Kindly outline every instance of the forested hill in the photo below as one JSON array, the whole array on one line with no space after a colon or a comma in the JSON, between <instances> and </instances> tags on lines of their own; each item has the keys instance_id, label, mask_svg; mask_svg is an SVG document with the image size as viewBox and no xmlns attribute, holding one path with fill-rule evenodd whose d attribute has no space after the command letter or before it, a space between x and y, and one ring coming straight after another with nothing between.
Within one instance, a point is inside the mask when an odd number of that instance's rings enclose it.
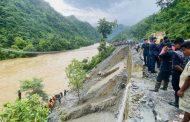
<instances>
[{"instance_id":1,"label":"forested hill","mask_svg":"<svg viewBox=\"0 0 190 122\"><path fill-rule=\"evenodd\" d=\"M108 40L111 40L117 35L121 32L125 30L125 26L121 24L120 24L114 28L112 32L113 33L108 36Z\"/></svg>"},{"instance_id":2,"label":"forested hill","mask_svg":"<svg viewBox=\"0 0 190 122\"><path fill-rule=\"evenodd\" d=\"M133 38L137 40L139 40L145 37L151 36L150 35L151 33L161 31L165 31L167 35L171 38L181 37L185 39L189 39L190 37L190 1L188 0L168 0L170 3L166 5L162 4L160 4L163 0L158 0L160 3L157 4L161 7L161 8L160 12L157 13L146 18L135 25L131 26L130 28L126 28L126 29L122 34L123 34L122 37L126 39L126 38L129 39ZM121 33L115 37L114 40L119 40L120 36L121 37Z\"/></svg>"},{"instance_id":3,"label":"forested hill","mask_svg":"<svg viewBox=\"0 0 190 122\"><path fill-rule=\"evenodd\" d=\"M96 30L96 29L92 27L89 23L80 21L73 16L65 17L58 13L52 8L51 8L49 4L42 0L1 0L0 3L0 47L9 48L11 47L16 49L34 51L48 51L53 50L53 51L70 49L77 48L81 46L85 46L93 43L97 41L99 37L99 35Z\"/></svg>"}]
</instances>

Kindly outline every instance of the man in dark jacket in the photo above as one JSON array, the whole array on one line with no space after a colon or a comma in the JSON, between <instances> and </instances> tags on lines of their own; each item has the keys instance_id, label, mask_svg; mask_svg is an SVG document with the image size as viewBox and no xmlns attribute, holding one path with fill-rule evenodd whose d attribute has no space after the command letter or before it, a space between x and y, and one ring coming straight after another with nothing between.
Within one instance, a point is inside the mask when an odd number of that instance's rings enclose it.
<instances>
[{"instance_id":1,"label":"man in dark jacket","mask_svg":"<svg viewBox=\"0 0 190 122\"><path fill-rule=\"evenodd\" d=\"M147 66L148 66L148 60L149 50L149 46L148 39L144 39L144 43L143 43L141 48L143 52L144 61L144 65Z\"/></svg>"},{"instance_id":2,"label":"man in dark jacket","mask_svg":"<svg viewBox=\"0 0 190 122\"><path fill-rule=\"evenodd\" d=\"M173 54L172 47L171 43L167 43L169 44L165 44L165 46L163 48L164 52L163 53L159 55L159 57L162 61L161 62L160 71L157 77L157 81L155 85L155 89L153 90L150 91L158 92L160 88L162 81L164 81L163 88L163 90L167 90L168 85L169 81L169 78L171 74L172 66L172 60Z\"/></svg>"},{"instance_id":3,"label":"man in dark jacket","mask_svg":"<svg viewBox=\"0 0 190 122\"><path fill-rule=\"evenodd\" d=\"M171 43L168 37L166 35L161 42L160 40L159 49L159 53L160 53L165 44L170 43Z\"/></svg>"},{"instance_id":4,"label":"man in dark jacket","mask_svg":"<svg viewBox=\"0 0 190 122\"><path fill-rule=\"evenodd\" d=\"M173 55L172 66L172 85L175 92L174 97L175 95L175 101L173 102L169 102L170 105L177 107L179 107L179 98L177 94L177 92L180 88L179 86L179 82L180 76L183 71L183 70L185 67L185 66L189 60L189 57L185 57L181 49L181 46L184 41L183 39L179 38L177 38L174 42L175 51Z\"/></svg>"},{"instance_id":5,"label":"man in dark jacket","mask_svg":"<svg viewBox=\"0 0 190 122\"><path fill-rule=\"evenodd\" d=\"M159 54L159 49L157 44L155 43L157 38L156 37L152 37L154 38L150 39L151 41L149 49L149 64L150 62L148 70L152 73L156 73L155 69L155 65Z\"/></svg>"}]
</instances>

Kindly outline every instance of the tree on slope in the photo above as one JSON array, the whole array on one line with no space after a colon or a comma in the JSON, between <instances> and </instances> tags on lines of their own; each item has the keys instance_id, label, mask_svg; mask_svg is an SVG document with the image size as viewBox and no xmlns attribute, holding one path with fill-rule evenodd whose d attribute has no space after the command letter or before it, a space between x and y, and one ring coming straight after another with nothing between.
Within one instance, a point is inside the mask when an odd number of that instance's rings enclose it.
<instances>
[{"instance_id":1,"label":"tree on slope","mask_svg":"<svg viewBox=\"0 0 190 122\"><path fill-rule=\"evenodd\" d=\"M83 87L83 82L85 79L86 73L84 69L83 68L83 63L79 62L78 60L74 59L70 65L66 68L66 74L69 80L69 84L73 89L77 91L78 97L80 101L80 89L84 88Z\"/></svg>"}]
</instances>

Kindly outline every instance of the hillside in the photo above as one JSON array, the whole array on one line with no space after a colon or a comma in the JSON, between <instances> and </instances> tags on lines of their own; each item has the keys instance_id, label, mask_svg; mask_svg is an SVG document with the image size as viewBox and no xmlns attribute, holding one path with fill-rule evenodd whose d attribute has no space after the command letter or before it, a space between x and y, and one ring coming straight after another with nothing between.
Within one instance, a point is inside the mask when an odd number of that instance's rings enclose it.
<instances>
[{"instance_id":1,"label":"hillside","mask_svg":"<svg viewBox=\"0 0 190 122\"><path fill-rule=\"evenodd\" d=\"M52 8L49 5L49 4L42 0L1 0L0 7L0 47L7 48L12 48L21 50L34 51L51 51L64 50L78 48L82 46L90 45L98 40L99 36L95 28L92 27L89 23L80 21L73 16L68 17L64 17L58 13Z\"/></svg>"},{"instance_id":2,"label":"hillside","mask_svg":"<svg viewBox=\"0 0 190 122\"><path fill-rule=\"evenodd\" d=\"M113 29L112 34L111 33L108 37L108 40L112 40L114 37L120 33L125 30L125 26L121 24L118 25L118 26Z\"/></svg>"},{"instance_id":3,"label":"hillside","mask_svg":"<svg viewBox=\"0 0 190 122\"><path fill-rule=\"evenodd\" d=\"M185 39L189 39L190 37L190 6L190 2L187 0L182 0L184 1L178 0L174 0L174 1L171 5L166 8L165 8L159 12L144 19L135 25L131 26L130 28L126 28L124 32L122 33L124 37L128 39L132 39L139 40L145 37L148 37L152 33L160 31L165 31L167 35L171 38L181 37ZM121 33L115 37L114 38L115 40L119 39L120 36L121 38Z\"/></svg>"}]
</instances>

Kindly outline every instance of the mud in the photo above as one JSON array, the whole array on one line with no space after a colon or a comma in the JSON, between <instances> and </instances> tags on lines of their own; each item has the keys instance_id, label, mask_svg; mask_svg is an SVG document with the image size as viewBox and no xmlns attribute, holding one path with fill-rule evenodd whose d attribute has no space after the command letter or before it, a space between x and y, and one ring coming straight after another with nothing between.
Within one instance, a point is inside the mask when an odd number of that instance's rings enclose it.
<instances>
[{"instance_id":1,"label":"mud","mask_svg":"<svg viewBox=\"0 0 190 122\"><path fill-rule=\"evenodd\" d=\"M20 80L32 79L34 77L38 78L42 78L44 86L45 91L47 92L49 96L59 93L65 89L69 90L68 84L68 80L65 73L65 69L71 62L74 58L81 60L88 57L90 58L98 53L97 46L98 48L98 44L74 50L56 54L48 54L30 58L20 58L2 61L0 61L0 109L4 103L14 101L17 97L17 91L19 88L20 84Z\"/></svg>"}]
</instances>

